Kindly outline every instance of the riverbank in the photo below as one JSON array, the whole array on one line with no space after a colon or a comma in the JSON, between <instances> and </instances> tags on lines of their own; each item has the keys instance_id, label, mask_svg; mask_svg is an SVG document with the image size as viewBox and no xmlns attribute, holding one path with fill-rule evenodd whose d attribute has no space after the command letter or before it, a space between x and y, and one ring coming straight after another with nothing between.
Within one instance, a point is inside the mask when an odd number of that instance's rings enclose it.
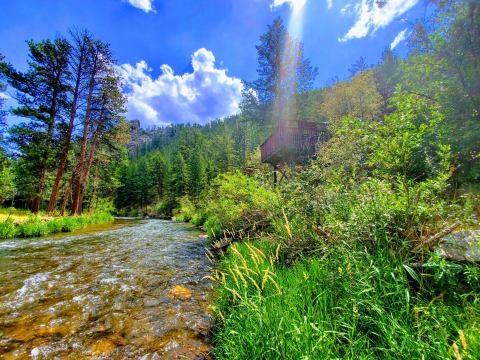
<instances>
[{"instance_id":1,"label":"riverbank","mask_svg":"<svg viewBox=\"0 0 480 360\"><path fill-rule=\"evenodd\" d=\"M75 216L67 216L61 217L47 216L43 214L39 214L35 215L27 211L12 209L0 209L0 239L37 237L55 233L65 232L69 232L86 227L88 225L112 222L114 217L107 213L100 213Z\"/></svg>"},{"instance_id":2,"label":"riverbank","mask_svg":"<svg viewBox=\"0 0 480 360\"><path fill-rule=\"evenodd\" d=\"M221 176L215 188L193 215L189 206L179 219L202 220L215 248L221 248L218 268L215 276L217 293L215 304L216 323L213 333L216 359L261 359L337 358L348 359L369 358L396 359L433 358L476 359L480 357L480 268L477 263L447 261L429 246L433 237L455 222L461 223L460 229L466 226L478 226L479 197L473 193L459 200L445 201L434 192L416 199L413 204L398 190L379 180L356 184L344 191L322 185L307 194L304 190L309 174L301 174L278 192L254 178L237 173Z\"/></svg>"}]
</instances>

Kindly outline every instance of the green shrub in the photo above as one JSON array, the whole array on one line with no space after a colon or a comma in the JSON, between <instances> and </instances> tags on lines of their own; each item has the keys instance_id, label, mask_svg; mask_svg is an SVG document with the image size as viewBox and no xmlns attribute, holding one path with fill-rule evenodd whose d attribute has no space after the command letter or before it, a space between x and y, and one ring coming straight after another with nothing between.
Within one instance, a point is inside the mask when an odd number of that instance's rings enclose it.
<instances>
[{"instance_id":1,"label":"green shrub","mask_svg":"<svg viewBox=\"0 0 480 360\"><path fill-rule=\"evenodd\" d=\"M36 216L32 216L27 220L18 224L17 227L17 236L22 237L37 237L45 235L49 233L49 227L46 221Z\"/></svg>"},{"instance_id":2,"label":"green shrub","mask_svg":"<svg viewBox=\"0 0 480 360\"><path fill-rule=\"evenodd\" d=\"M205 210L206 216L205 226L210 237L215 238L222 237L226 231L232 236L241 237L250 233L269 230L271 227L275 218L281 214L278 195L274 192L263 187L254 178L238 173L227 174L221 175L216 179L208 196Z\"/></svg>"},{"instance_id":3,"label":"green shrub","mask_svg":"<svg viewBox=\"0 0 480 360\"><path fill-rule=\"evenodd\" d=\"M192 219L196 212L196 208L194 204L187 196L184 196L179 199L179 205L176 209L172 210L176 220L177 221L189 222Z\"/></svg>"},{"instance_id":4,"label":"green shrub","mask_svg":"<svg viewBox=\"0 0 480 360\"><path fill-rule=\"evenodd\" d=\"M106 213L110 214L114 213L116 209L112 199L108 198L98 198L95 203L93 210L94 213Z\"/></svg>"},{"instance_id":5,"label":"green shrub","mask_svg":"<svg viewBox=\"0 0 480 360\"><path fill-rule=\"evenodd\" d=\"M76 218L72 217L64 217L62 220L62 232L71 232L77 229L78 227Z\"/></svg>"},{"instance_id":6,"label":"green shrub","mask_svg":"<svg viewBox=\"0 0 480 360\"><path fill-rule=\"evenodd\" d=\"M204 224L207 219L207 217L205 213L201 211L199 211L192 216L191 223L196 226L200 226L204 225Z\"/></svg>"},{"instance_id":7,"label":"green shrub","mask_svg":"<svg viewBox=\"0 0 480 360\"><path fill-rule=\"evenodd\" d=\"M54 218L52 219L51 219L47 222L48 232L51 233L58 233L63 231L63 228L64 218Z\"/></svg>"},{"instance_id":8,"label":"green shrub","mask_svg":"<svg viewBox=\"0 0 480 360\"><path fill-rule=\"evenodd\" d=\"M15 225L11 219L7 219L1 222L0 223L0 237L1 239L12 238L16 236L17 232L16 226Z\"/></svg>"}]
</instances>

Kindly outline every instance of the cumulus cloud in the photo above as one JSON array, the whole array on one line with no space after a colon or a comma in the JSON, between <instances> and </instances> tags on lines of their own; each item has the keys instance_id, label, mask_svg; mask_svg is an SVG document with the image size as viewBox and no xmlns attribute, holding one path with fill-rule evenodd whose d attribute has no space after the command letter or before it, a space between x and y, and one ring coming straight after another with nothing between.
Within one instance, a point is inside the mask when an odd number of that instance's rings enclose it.
<instances>
[{"instance_id":1,"label":"cumulus cloud","mask_svg":"<svg viewBox=\"0 0 480 360\"><path fill-rule=\"evenodd\" d=\"M390 46L391 50L393 50L398 44L406 39L407 33L406 35L407 29L403 29L405 30L400 31L397 35L392 42Z\"/></svg>"},{"instance_id":2,"label":"cumulus cloud","mask_svg":"<svg viewBox=\"0 0 480 360\"><path fill-rule=\"evenodd\" d=\"M333 0L325 0L327 1L327 5L328 9L331 9L333 6Z\"/></svg>"},{"instance_id":3,"label":"cumulus cloud","mask_svg":"<svg viewBox=\"0 0 480 360\"><path fill-rule=\"evenodd\" d=\"M186 122L204 124L215 119L238 113L243 85L240 79L226 75L228 70L216 68L214 53L202 47L192 55L192 62L193 72L180 75L175 75L173 70L170 66L165 64L160 67L162 73L156 78L152 78L151 71L146 62L142 60L135 65L123 64L117 69L124 80L127 99L127 105L128 119L139 119L143 126L163 126L169 124Z\"/></svg>"},{"instance_id":4,"label":"cumulus cloud","mask_svg":"<svg viewBox=\"0 0 480 360\"><path fill-rule=\"evenodd\" d=\"M149 11L155 12L153 6L153 0L127 0L129 4L136 8L140 9L146 12L146 13L151 12Z\"/></svg>"},{"instance_id":5,"label":"cumulus cloud","mask_svg":"<svg viewBox=\"0 0 480 360\"><path fill-rule=\"evenodd\" d=\"M366 36L370 33L374 33L378 29L386 26L392 22L392 21L406 12L418 3L419 0L388 0L385 2L380 3L376 0L363 0L356 5L356 22L349 30L346 35L338 40L342 42L357 38L362 38Z\"/></svg>"},{"instance_id":6,"label":"cumulus cloud","mask_svg":"<svg viewBox=\"0 0 480 360\"><path fill-rule=\"evenodd\" d=\"M307 0L272 0L271 4L270 6L272 10L277 7L279 7L285 4L287 4L291 7L293 8L296 7L301 8L305 5ZM332 0L327 0L330 1Z\"/></svg>"}]
</instances>

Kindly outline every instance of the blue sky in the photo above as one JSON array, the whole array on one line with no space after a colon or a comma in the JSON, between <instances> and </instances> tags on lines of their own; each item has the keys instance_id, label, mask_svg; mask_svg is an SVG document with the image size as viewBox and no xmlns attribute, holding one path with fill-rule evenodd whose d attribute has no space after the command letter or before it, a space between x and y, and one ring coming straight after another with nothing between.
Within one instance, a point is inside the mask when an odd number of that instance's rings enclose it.
<instances>
[{"instance_id":1,"label":"blue sky","mask_svg":"<svg viewBox=\"0 0 480 360\"><path fill-rule=\"evenodd\" d=\"M126 79L125 91L128 97L127 117L140 119L143 126L164 125L169 123L190 122L205 123L210 120L237 112L241 86L240 79L253 80L256 75L256 54L255 45L273 19L280 16L287 22L292 12L292 5L298 2L306 1L304 10L303 37L306 55L320 70L315 86L322 87L335 76L346 77L351 64L362 55L370 63L377 63L384 47L394 44L397 53L406 54L406 43L401 39L408 36L410 24L425 11L423 0L388 0L382 8L373 0L21 0L2 0L0 11L0 50L13 65L21 69L25 69L27 51L25 39L39 40L66 33L68 28L74 26L88 29L99 38L110 43L119 64L119 70Z\"/></svg>"}]
</instances>

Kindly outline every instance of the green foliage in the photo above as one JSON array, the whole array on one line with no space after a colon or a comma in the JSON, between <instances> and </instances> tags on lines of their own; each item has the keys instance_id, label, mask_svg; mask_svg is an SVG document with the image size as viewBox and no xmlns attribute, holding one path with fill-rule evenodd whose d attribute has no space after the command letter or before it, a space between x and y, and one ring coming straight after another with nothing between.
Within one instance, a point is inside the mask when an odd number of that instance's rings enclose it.
<instances>
[{"instance_id":1,"label":"green foliage","mask_svg":"<svg viewBox=\"0 0 480 360\"><path fill-rule=\"evenodd\" d=\"M274 219L278 216L279 204L279 199L276 193L270 190L263 188L254 178L238 173L225 174L216 179L211 189L207 199L206 208L207 219L205 223L206 228L210 237L215 238L223 237L226 232L232 236L244 236L252 232L265 231L271 227Z\"/></svg>"},{"instance_id":2,"label":"green foliage","mask_svg":"<svg viewBox=\"0 0 480 360\"><path fill-rule=\"evenodd\" d=\"M1 163L1 153L0 156L0 204L2 204L5 200L10 199L15 195L16 191L15 179L10 167L6 165L4 167Z\"/></svg>"},{"instance_id":3,"label":"green foliage","mask_svg":"<svg viewBox=\"0 0 480 360\"><path fill-rule=\"evenodd\" d=\"M256 46L258 57L258 66L257 71L259 78L252 85L257 92L261 104L273 104L274 100L284 101L294 94L304 92L311 89L314 80L319 70L312 66L309 59L304 58L303 43L299 42L291 36L285 28L282 19L278 18L269 26L267 32L260 37L260 44Z\"/></svg>"},{"instance_id":4,"label":"green foliage","mask_svg":"<svg viewBox=\"0 0 480 360\"><path fill-rule=\"evenodd\" d=\"M183 197L179 199L179 206L178 208L174 210L174 214L177 221L183 221L187 222L191 221L196 212L196 209L194 203L186 196Z\"/></svg>"},{"instance_id":5,"label":"green foliage","mask_svg":"<svg viewBox=\"0 0 480 360\"><path fill-rule=\"evenodd\" d=\"M16 228L14 223L13 220L7 218L7 219L1 222L0 223L0 239L3 239L15 237L16 233Z\"/></svg>"},{"instance_id":6,"label":"green foliage","mask_svg":"<svg viewBox=\"0 0 480 360\"><path fill-rule=\"evenodd\" d=\"M99 198L98 200L97 198L95 205L92 209L94 213L101 213L110 214L114 213L116 209L115 208L113 201L109 198Z\"/></svg>"},{"instance_id":7,"label":"green foliage","mask_svg":"<svg viewBox=\"0 0 480 360\"><path fill-rule=\"evenodd\" d=\"M458 181L467 182L476 182L480 177L480 168L478 158L480 151L480 124L479 119L480 91L480 58L476 49L480 46L480 37L474 35L480 31L480 3L475 0L449 0L441 1L430 21L426 23L417 23L413 37L412 53L402 66L402 80L412 92L419 94L436 101L440 106L446 118L444 138L447 143L451 144L454 155L459 165L456 170L455 177Z\"/></svg>"},{"instance_id":8,"label":"green foliage","mask_svg":"<svg viewBox=\"0 0 480 360\"><path fill-rule=\"evenodd\" d=\"M302 260L291 269L276 262L275 249L271 244L257 242L237 244L222 262L217 277L222 284L216 310L219 321L215 334L215 354L217 359L299 359L312 358L373 359L453 358L452 347L454 343L463 359L475 359L480 353L480 344L478 337L480 310L478 293L473 292L457 301L448 302L441 299L434 301L424 299L421 293L415 293L410 286L401 255L381 248L373 254L355 248L339 246L334 247L320 259L313 258Z\"/></svg>"},{"instance_id":9,"label":"green foliage","mask_svg":"<svg viewBox=\"0 0 480 360\"><path fill-rule=\"evenodd\" d=\"M44 236L51 233L68 232L83 228L88 225L101 223L105 223L113 221L113 217L107 213L94 213L96 214L77 216L57 217L45 220L38 216L30 214L27 220L17 223L10 219L8 219L0 223L0 238L10 238L17 237L24 238Z\"/></svg>"}]
</instances>

